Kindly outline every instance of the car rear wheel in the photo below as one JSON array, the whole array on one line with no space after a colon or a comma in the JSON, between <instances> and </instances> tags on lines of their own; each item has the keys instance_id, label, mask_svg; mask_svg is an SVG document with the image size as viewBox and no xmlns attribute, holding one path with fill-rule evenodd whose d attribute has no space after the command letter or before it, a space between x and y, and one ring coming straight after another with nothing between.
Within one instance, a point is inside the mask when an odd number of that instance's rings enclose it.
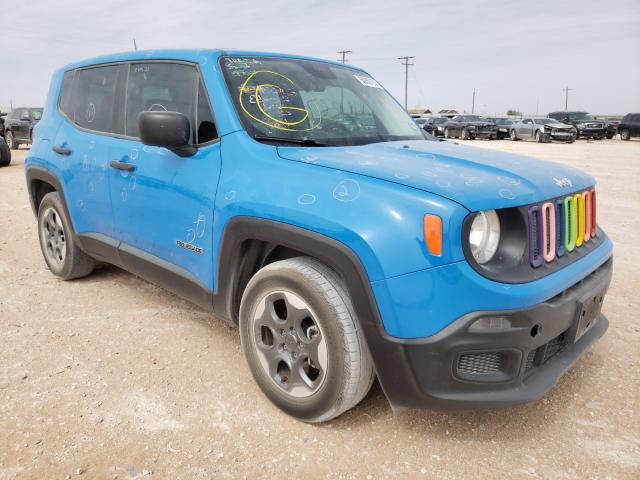
<instances>
[{"instance_id":1,"label":"car rear wheel","mask_svg":"<svg viewBox=\"0 0 640 480\"><path fill-rule=\"evenodd\" d=\"M242 346L248 365L255 380L265 395L276 405L288 414L303 421L312 423L330 420L359 403L369 390L374 378L373 364L343 281L334 271L318 261L308 257L298 257L272 263L260 270L250 281L242 297L240 312L240 333Z\"/></svg>"},{"instance_id":2,"label":"car rear wheel","mask_svg":"<svg viewBox=\"0 0 640 480\"><path fill-rule=\"evenodd\" d=\"M92 272L95 266L95 261L78 247L75 237L71 227L71 223L66 215L63 205L57 192L51 192L44 196L40 204L38 212L38 230L41 249L46 263L52 273L64 279L69 280L86 276Z\"/></svg>"},{"instance_id":3,"label":"car rear wheel","mask_svg":"<svg viewBox=\"0 0 640 480\"><path fill-rule=\"evenodd\" d=\"M9 149L17 149L18 145L12 132L11 131L7 131L6 133L5 131L5 141Z\"/></svg>"},{"instance_id":4,"label":"car rear wheel","mask_svg":"<svg viewBox=\"0 0 640 480\"><path fill-rule=\"evenodd\" d=\"M449 139L451 138L449 129L447 126L444 131L444 134L445 138Z\"/></svg>"},{"instance_id":5,"label":"car rear wheel","mask_svg":"<svg viewBox=\"0 0 640 480\"><path fill-rule=\"evenodd\" d=\"M626 140L624 141L630 140L630 130L628 129L622 129L620 132L620 136L621 140Z\"/></svg>"},{"instance_id":6,"label":"car rear wheel","mask_svg":"<svg viewBox=\"0 0 640 480\"><path fill-rule=\"evenodd\" d=\"M5 142L1 139L0 140L0 167L8 166L10 164L11 160L11 151L10 149Z\"/></svg>"},{"instance_id":7,"label":"car rear wheel","mask_svg":"<svg viewBox=\"0 0 640 480\"><path fill-rule=\"evenodd\" d=\"M468 131L466 127L463 127L461 132L461 136L460 138L464 140L468 140L471 138Z\"/></svg>"}]
</instances>

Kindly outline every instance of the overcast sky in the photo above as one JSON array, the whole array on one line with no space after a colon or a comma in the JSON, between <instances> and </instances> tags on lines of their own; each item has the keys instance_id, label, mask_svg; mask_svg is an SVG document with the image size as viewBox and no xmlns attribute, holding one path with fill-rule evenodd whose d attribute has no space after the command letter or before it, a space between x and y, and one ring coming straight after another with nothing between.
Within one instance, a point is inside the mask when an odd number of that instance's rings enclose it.
<instances>
[{"instance_id":1,"label":"overcast sky","mask_svg":"<svg viewBox=\"0 0 640 480\"><path fill-rule=\"evenodd\" d=\"M349 49L348 61L369 71L401 102L405 93L403 70L397 56L415 55L409 78L409 106L425 105L432 109L451 108L471 110L472 92L476 87L476 112L503 113L510 108L541 114L564 107L564 86L569 85L569 109L583 109L596 114L621 114L640 111L640 0L595 1L591 0L534 0L526 2L505 0L412 1L404 0L370 0L352 3L347 0L272 0L264 2L238 0L216 1L176 0L145 1L139 0L66 1L42 0L11 2L1 1L0 108L7 109L11 99L14 106L38 106L44 103L51 73L66 63L102 54L132 50L134 36L140 49L225 47L293 53L336 60L338 50Z\"/></svg>"}]
</instances>

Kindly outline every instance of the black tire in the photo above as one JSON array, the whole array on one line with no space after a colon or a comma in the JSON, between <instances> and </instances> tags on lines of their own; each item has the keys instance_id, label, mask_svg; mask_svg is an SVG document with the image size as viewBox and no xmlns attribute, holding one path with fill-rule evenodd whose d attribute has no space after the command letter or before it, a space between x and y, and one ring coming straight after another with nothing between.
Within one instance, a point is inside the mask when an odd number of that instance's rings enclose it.
<instances>
[{"instance_id":1,"label":"black tire","mask_svg":"<svg viewBox=\"0 0 640 480\"><path fill-rule=\"evenodd\" d=\"M627 141L631 139L630 130L628 129L622 129L620 132L620 136L621 140L623 140Z\"/></svg>"},{"instance_id":2,"label":"black tire","mask_svg":"<svg viewBox=\"0 0 640 480\"><path fill-rule=\"evenodd\" d=\"M444 137L447 139L449 139L451 138L449 128L447 127L445 127L444 133Z\"/></svg>"},{"instance_id":3,"label":"black tire","mask_svg":"<svg viewBox=\"0 0 640 480\"><path fill-rule=\"evenodd\" d=\"M5 141L9 149L15 150L18 149L19 145L16 141L14 136L12 132L10 131L6 131L5 134Z\"/></svg>"},{"instance_id":4,"label":"black tire","mask_svg":"<svg viewBox=\"0 0 640 480\"><path fill-rule=\"evenodd\" d=\"M11 151L5 142L1 139L0 140L0 167L4 167L9 165L11 161Z\"/></svg>"},{"instance_id":5,"label":"black tire","mask_svg":"<svg viewBox=\"0 0 640 480\"><path fill-rule=\"evenodd\" d=\"M534 134L534 138L537 143L542 143L542 136L540 130L536 130L536 131Z\"/></svg>"},{"instance_id":6,"label":"black tire","mask_svg":"<svg viewBox=\"0 0 640 480\"><path fill-rule=\"evenodd\" d=\"M76 238L58 193L51 192L43 197L38 210L38 234L42 253L48 267L55 275L67 280L84 277L90 274L95 266L95 260L80 250L76 242Z\"/></svg>"},{"instance_id":7,"label":"black tire","mask_svg":"<svg viewBox=\"0 0 640 480\"><path fill-rule=\"evenodd\" d=\"M240 310L240 333L243 351L254 379L265 395L277 406L292 417L311 423L326 421L336 417L359 403L369 390L374 379L373 363L343 281L335 272L323 264L309 257L298 257L272 263L254 275L243 294ZM302 367L304 357L311 358L311 353L305 353L304 348L318 336L326 348L315 347L316 353L325 352L325 368L321 367L322 360L312 363L320 367L316 378L320 383L312 388L299 380L308 372ZM306 337L302 325L310 319L316 330ZM287 299L290 295L298 303L294 309ZM289 311L299 314L289 316ZM297 322L298 326L286 327ZM283 322L281 331L278 322ZM294 387L299 395L293 394Z\"/></svg>"},{"instance_id":8,"label":"black tire","mask_svg":"<svg viewBox=\"0 0 640 480\"><path fill-rule=\"evenodd\" d=\"M463 127L461 131L460 138L463 140L467 140L471 139L471 137L466 127Z\"/></svg>"},{"instance_id":9,"label":"black tire","mask_svg":"<svg viewBox=\"0 0 640 480\"><path fill-rule=\"evenodd\" d=\"M615 135L609 134L607 136L606 134L606 139L612 139L614 136Z\"/></svg>"},{"instance_id":10,"label":"black tire","mask_svg":"<svg viewBox=\"0 0 640 480\"><path fill-rule=\"evenodd\" d=\"M516 129L511 129L509 135L511 140L514 141L518 141L519 139L515 130Z\"/></svg>"}]
</instances>

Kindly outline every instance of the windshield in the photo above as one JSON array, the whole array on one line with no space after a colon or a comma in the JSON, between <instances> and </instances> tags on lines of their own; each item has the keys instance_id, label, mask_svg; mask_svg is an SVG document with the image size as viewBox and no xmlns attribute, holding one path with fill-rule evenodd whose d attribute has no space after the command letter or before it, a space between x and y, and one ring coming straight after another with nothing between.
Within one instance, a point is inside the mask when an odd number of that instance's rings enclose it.
<instances>
[{"instance_id":1,"label":"windshield","mask_svg":"<svg viewBox=\"0 0 640 480\"><path fill-rule=\"evenodd\" d=\"M399 140L424 140L425 136L413 120L397 102L370 76L360 71L345 67L316 61L262 57L223 57L221 63L229 90L237 111L248 133L258 140L267 140L324 145L360 145L370 143Z\"/></svg>"},{"instance_id":2,"label":"windshield","mask_svg":"<svg viewBox=\"0 0 640 480\"><path fill-rule=\"evenodd\" d=\"M560 123L560 122L554 119L548 118L543 118L541 119L534 119L534 122L537 124L551 124Z\"/></svg>"},{"instance_id":3,"label":"windshield","mask_svg":"<svg viewBox=\"0 0 640 480\"><path fill-rule=\"evenodd\" d=\"M434 124L439 124L446 123L448 120L448 118L444 117L440 118L434 118L433 121Z\"/></svg>"},{"instance_id":4,"label":"windshield","mask_svg":"<svg viewBox=\"0 0 640 480\"><path fill-rule=\"evenodd\" d=\"M499 118L494 120L497 125L511 125L513 122L509 119L501 118Z\"/></svg>"},{"instance_id":5,"label":"windshield","mask_svg":"<svg viewBox=\"0 0 640 480\"><path fill-rule=\"evenodd\" d=\"M44 109L39 108L37 109L30 109L30 115L33 120L40 120L42 116L43 110Z\"/></svg>"},{"instance_id":6,"label":"windshield","mask_svg":"<svg viewBox=\"0 0 640 480\"><path fill-rule=\"evenodd\" d=\"M573 120L594 120L593 116L585 112L577 112L575 113L569 114L570 119Z\"/></svg>"}]
</instances>

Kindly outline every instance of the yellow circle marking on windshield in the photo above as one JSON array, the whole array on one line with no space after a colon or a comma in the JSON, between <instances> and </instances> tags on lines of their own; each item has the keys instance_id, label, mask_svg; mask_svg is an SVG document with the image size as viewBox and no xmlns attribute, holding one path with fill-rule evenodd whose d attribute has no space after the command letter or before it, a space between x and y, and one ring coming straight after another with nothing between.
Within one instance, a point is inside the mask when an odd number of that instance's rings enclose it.
<instances>
[{"instance_id":1,"label":"yellow circle marking on windshield","mask_svg":"<svg viewBox=\"0 0 640 480\"><path fill-rule=\"evenodd\" d=\"M309 116L309 112L306 108L296 107L278 107L282 110L295 110L305 112L304 116L301 120L293 122L289 122L277 119L268 114L263 108L259 99L259 89L270 86L284 92L283 88L274 84L259 84L257 87L247 88L247 85L254 76L260 73L265 73L274 75L282 78L294 86L296 85L292 80L284 75L277 72L266 70L257 70L247 77L240 89L239 98L239 102L242 109L248 116L258 122L271 128L287 131L310 131L320 126L322 119L322 115L318 107L318 119L317 123L313 124L308 128L304 129L287 128L286 126L295 126L305 121ZM243 99L243 93L255 91L256 99L256 104L261 113L274 123L267 122L251 114L245 106ZM285 125L285 126L276 125L278 124Z\"/></svg>"}]
</instances>

